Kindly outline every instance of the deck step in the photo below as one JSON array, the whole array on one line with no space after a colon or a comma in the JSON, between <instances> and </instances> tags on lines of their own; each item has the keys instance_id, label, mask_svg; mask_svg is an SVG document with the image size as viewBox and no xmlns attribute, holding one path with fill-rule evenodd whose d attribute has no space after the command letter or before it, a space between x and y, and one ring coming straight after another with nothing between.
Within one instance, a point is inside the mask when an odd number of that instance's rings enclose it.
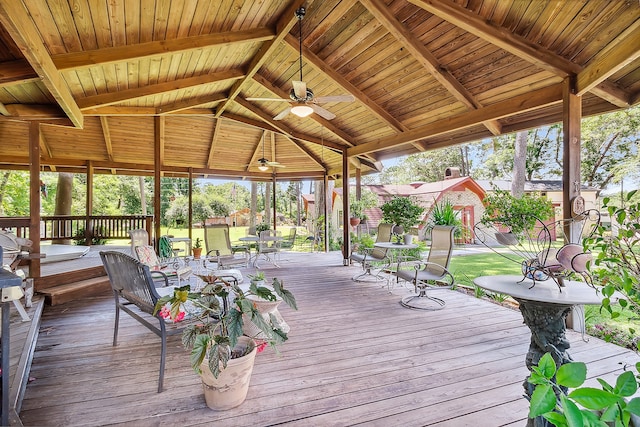
<instances>
[{"instance_id":1,"label":"deck step","mask_svg":"<svg viewBox=\"0 0 640 427\"><path fill-rule=\"evenodd\" d=\"M72 270L65 272L37 278L34 279L34 288L36 292L44 292L45 289L71 283L73 283L84 280L99 277L107 277L103 265L91 267L77 270Z\"/></svg>"},{"instance_id":2,"label":"deck step","mask_svg":"<svg viewBox=\"0 0 640 427\"><path fill-rule=\"evenodd\" d=\"M87 279L71 283L43 289L38 291L44 295L46 304L51 305L56 305L65 303L71 301L99 295L103 295L111 290L110 282L107 276L101 276Z\"/></svg>"}]
</instances>

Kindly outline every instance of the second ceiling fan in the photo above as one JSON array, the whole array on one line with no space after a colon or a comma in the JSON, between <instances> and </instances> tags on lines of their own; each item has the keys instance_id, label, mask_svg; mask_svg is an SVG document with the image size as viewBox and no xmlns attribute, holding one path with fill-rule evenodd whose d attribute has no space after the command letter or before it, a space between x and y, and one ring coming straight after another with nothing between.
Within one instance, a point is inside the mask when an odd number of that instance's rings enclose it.
<instances>
[{"instance_id":1,"label":"second ceiling fan","mask_svg":"<svg viewBox=\"0 0 640 427\"><path fill-rule=\"evenodd\" d=\"M351 102L355 101L354 95L315 96L313 92L306 84L303 80L302 71L302 21L306 12L305 7L301 7L294 13L299 22L299 67L300 81L292 81L292 88L289 94L290 99L282 98L245 98L249 101L264 101L289 102L292 104L272 119L277 120L281 120L291 113L299 117L306 117L314 112L327 120L331 120L337 116L317 104L332 102Z\"/></svg>"}]
</instances>

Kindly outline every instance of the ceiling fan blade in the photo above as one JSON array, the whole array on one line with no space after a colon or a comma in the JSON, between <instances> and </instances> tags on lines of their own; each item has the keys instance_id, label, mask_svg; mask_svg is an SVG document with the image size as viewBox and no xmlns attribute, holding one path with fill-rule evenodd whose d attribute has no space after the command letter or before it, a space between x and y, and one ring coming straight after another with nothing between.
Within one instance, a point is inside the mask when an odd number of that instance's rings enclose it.
<instances>
[{"instance_id":1,"label":"ceiling fan blade","mask_svg":"<svg viewBox=\"0 0 640 427\"><path fill-rule=\"evenodd\" d=\"M267 101L280 102L285 101L283 102L288 102L292 101L290 99L278 98L262 98L256 97L258 98L244 98L248 101Z\"/></svg>"},{"instance_id":2,"label":"ceiling fan blade","mask_svg":"<svg viewBox=\"0 0 640 427\"><path fill-rule=\"evenodd\" d=\"M273 118L273 120L281 120L287 116L290 112L292 107L290 106L284 110Z\"/></svg>"},{"instance_id":3,"label":"ceiling fan blade","mask_svg":"<svg viewBox=\"0 0 640 427\"><path fill-rule=\"evenodd\" d=\"M301 100L302 100L306 99L307 95L307 87L305 82L301 81L292 81L292 83L295 95Z\"/></svg>"},{"instance_id":4,"label":"ceiling fan blade","mask_svg":"<svg viewBox=\"0 0 640 427\"><path fill-rule=\"evenodd\" d=\"M354 102L356 98L352 95L336 95L334 96L324 96L316 97L314 98L314 102L318 103L339 102Z\"/></svg>"},{"instance_id":5,"label":"ceiling fan blade","mask_svg":"<svg viewBox=\"0 0 640 427\"><path fill-rule=\"evenodd\" d=\"M273 167L282 168L286 168L286 166L274 161L275 162L267 162L267 165Z\"/></svg>"},{"instance_id":6,"label":"ceiling fan blade","mask_svg":"<svg viewBox=\"0 0 640 427\"><path fill-rule=\"evenodd\" d=\"M322 117L328 120L333 120L336 116L332 113L325 109L315 104L311 103L309 105L314 111L316 113Z\"/></svg>"}]
</instances>

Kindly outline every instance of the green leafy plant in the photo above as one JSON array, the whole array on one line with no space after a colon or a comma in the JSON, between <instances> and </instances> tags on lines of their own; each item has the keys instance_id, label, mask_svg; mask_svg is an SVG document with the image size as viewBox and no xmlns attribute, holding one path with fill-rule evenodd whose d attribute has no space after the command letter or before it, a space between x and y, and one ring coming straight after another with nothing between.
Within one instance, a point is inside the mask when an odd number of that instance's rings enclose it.
<instances>
[{"instance_id":1,"label":"green leafy plant","mask_svg":"<svg viewBox=\"0 0 640 427\"><path fill-rule=\"evenodd\" d=\"M536 219L544 221L553 216L554 212L552 202L545 197L533 194L526 194L521 197L515 197L509 191L501 190L494 188L493 192L487 194L483 201L485 205L485 211L481 218L481 222L485 224L489 224L497 222L510 226L512 233L520 233L526 230L532 230L536 224Z\"/></svg>"},{"instance_id":2,"label":"green leafy plant","mask_svg":"<svg viewBox=\"0 0 640 427\"><path fill-rule=\"evenodd\" d=\"M202 241L198 236L195 241L193 247L194 248L202 248Z\"/></svg>"},{"instance_id":3,"label":"green leafy plant","mask_svg":"<svg viewBox=\"0 0 640 427\"><path fill-rule=\"evenodd\" d=\"M557 426L629 426L631 415L640 416L640 398L627 399L635 394L638 389L638 378L632 371L626 371L618 376L615 385L611 385L601 379L597 379L603 389L588 387L581 387L585 381L587 372L586 365L581 362L573 362L565 364L557 368L556 364L551 355L547 352L536 366L532 366L532 371L527 381L535 386L530 401L529 419L540 416ZM640 363L635 366L637 372L640 368ZM576 388L572 391L568 393L569 388Z\"/></svg>"},{"instance_id":4,"label":"green leafy plant","mask_svg":"<svg viewBox=\"0 0 640 427\"><path fill-rule=\"evenodd\" d=\"M407 233L410 228L419 224L422 218L424 208L415 203L410 197L397 196L386 202L380 207L383 213L382 220L384 222L401 226Z\"/></svg>"},{"instance_id":5,"label":"green leafy plant","mask_svg":"<svg viewBox=\"0 0 640 427\"><path fill-rule=\"evenodd\" d=\"M459 216L459 212L455 210L452 203L448 200L445 200L439 203L434 203L433 207L430 213L427 225L427 229L432 229L435 225L452 226L456 226L455 237L462 237L462 222Z\"/></svg>"},{"instance_id":6,"label":"green leafy plant","mask_svg":"<svg viewBox=\"0 0 640 427\"><path fill-rule=\"evenodd\" d=\"M252 275L250 273L248 276L251 282L260 282L265 280L265 276L264 272L260 271L258 271Z\"/></svg>"},{"instance_id":7,"label":"green leafy plant","mask_svg":"<svg viewBox=\"0 0 640 427\"><path fill-rule=\"evenodd\" d=\"M261 223L256 225L256 232L258 235L263 231L270 230L270 228L271 228L269 224L265 222L261 222Z\"/></svg>"},{"instance_id":8,"label":"green leafy plant","mask_svg":"<svg viewBox=\"0 0 640 427\"><path fill-rule=\"evenodd\" d=\"M600 286L604 297L602 305L614 318L621 314L613 310L611 298L616 291L626 297L617 301L622 308L630 307L635 313L640 313L640 202L631 202L637 191L630 191L625 198L627 207L619 207L612 204L609 198L603 198L603 209L608 212L612 221L611 229L600 225L593 236L585 242L594 252L598 254L591 267L591 271L595 279L595 284Z\"/></svg>"},{"instance_id":9,"label":"green leafy plant","mask_svg":"<svg viewBox=\"0 0 640 427\"><path fill-rule=\"evenodd\" d=\"M251 283L249 290L245 292L237 285L216 276L198 276L207 283L200 292L191 292L190 285L175 288L173 294L160 298L155 307L154 315L159 312L162 317L178 322L186 318L193 320L183 331L182 342L186 348L191 348L190 362L192 367L197 373L201 373L200 364L208 358L208 366L216 379L231 358L237 358L252 352L256 342L238 352L236 346L239 337L243 335L243 314L262 332L260 342L274 346L287 341L287 336L273 316L268 321L264 319L248 296L253 295L268 301L275 301L278 296L293 309L297 309L296 301L292 293L286 289L281 281L274 278L271 288ZM231 307L227 306L228 297L232 297Z\"/></svg>"}]
</instances>

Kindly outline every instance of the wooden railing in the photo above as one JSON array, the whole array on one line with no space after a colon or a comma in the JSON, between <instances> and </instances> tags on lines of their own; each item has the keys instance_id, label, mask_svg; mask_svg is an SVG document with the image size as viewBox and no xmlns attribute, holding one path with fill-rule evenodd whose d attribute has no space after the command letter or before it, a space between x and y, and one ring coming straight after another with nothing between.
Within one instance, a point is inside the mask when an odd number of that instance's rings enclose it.
<instances>
[{"instance_id":1,"label":"wooden railing","mask_svg":"<svg viewBox=\"0 0 640 427\"><path fill-rule=\"evenodd\" d=\"M140 215L122 216L95 215L90 217L82 216L41 216L40 233L40 240L78 239L82 235L89 246L95 239L129 239L129 231L135 229L144 229L153 236L153 217ZM29 218L5 218L0 218L0 228L8 229L14 232L17 236L30 238L28 234L29 226Z\"/></svg>"}]
</instances>

